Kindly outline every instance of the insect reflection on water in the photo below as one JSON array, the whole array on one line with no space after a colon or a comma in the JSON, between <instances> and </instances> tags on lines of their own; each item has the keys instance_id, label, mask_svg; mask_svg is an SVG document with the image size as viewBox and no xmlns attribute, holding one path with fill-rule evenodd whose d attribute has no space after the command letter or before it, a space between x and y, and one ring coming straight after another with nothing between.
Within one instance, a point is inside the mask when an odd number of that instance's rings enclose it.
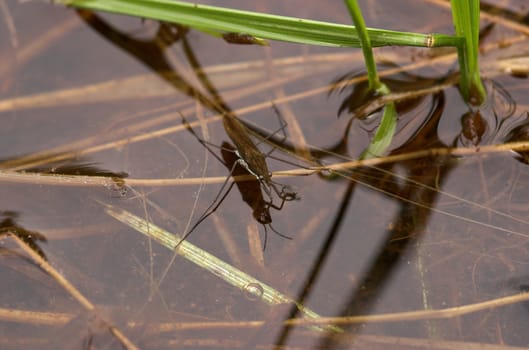
<instances>
[{"instance_id":1,"label":"insect reflection on water","mask_svg":"<svg viewBox=\"0 0 529 350\"><path fill-rule=\"evenodd\" d=\"M280 236L287 239L291 238L278 232L271 224L272 220L270 208L281 210L286 202L298 199L297 193L289 190L288 186L278 184L271 179L272 175L266 163L265 156L257 147L251 139L245 126L235 116L224 114L223 121L225 130L234 143L235 147L226 142L221 145L222 159L210 149L208 143L199 137L183 117L183 122L196 139L202 144L220 161L230 170L230 174L226 179L214 200L193 226L184 234L182 241L186 239L205 219L217 210L229 193L235 183L241 194L243 199L252 209L255 220L262 224L265 230L265 237L263 245L263 251L266 247L267 237L267 227ZM251 175L255 178L242 181L232 182L225 191L230 176L242 176ZM276 204L273 200L273 192L278 196L280 203ZM262 189L268 198L264 198Z\"/></svg>"}]
</instances>

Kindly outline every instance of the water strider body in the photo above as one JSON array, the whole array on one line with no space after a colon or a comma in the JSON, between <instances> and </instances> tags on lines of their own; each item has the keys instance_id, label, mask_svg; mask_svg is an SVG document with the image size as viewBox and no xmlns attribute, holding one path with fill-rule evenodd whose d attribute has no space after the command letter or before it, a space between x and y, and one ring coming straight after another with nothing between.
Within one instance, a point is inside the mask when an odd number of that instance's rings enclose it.
<instances>
[{"instance_id":1,"label":"water strider body","mask_svg":"<svg viewBox=\"0 0 529 350\"><path fill-rule=\"evenodd\" d=\"M263 226L265 231L263 250L265 249L267 240L267 227L269 227L273 232L282 237L288 239L292 238L277 231L272 225L272 217L270 212L270 208L277 210L281 210L287 198L282 198L281 202L277 205L270 200L265 199L262 192L262 183L257 178L235 182L244 202L252 209L252 214L255 220ZM250 174L249 170L242 164L239 157L236 153L236 149L227 142L223 142L221 146L221 154L226 166L230 171L232 176L242 176ZM228 192L234 184L233 182L228 190Z\"/></svg>"},{"instance_id":2,"label":"water strider body","mask_svg":"<svg viewBox=\"0 0 529 350\"><path fill-rule=\"evenodd\" d=\"M265 159L265 155L260 151L250 137L247 129L237 117L226 112L223 116L223 125L226 132L229 137L234 143L236 148L235 153L239 158L239 163L249 171L252 175L256 177L263 186L267 194L271 196L270 187L274 190L280 199L288 201L297 199L297 194L294 192L285 191L285 186L279 191L272 180L272 174L269 170Z\"/></svg>"},{"instance_id":3,"label":"water strider body","mask_svg":"<svg viewBox=\"0 0 529 350\"><path fill-rule=\"evenodd\" d=\"M245 126L235 116L228 114L223 114L223 121L226 132L235 145L235 147L223 142L222 150L224 161L217 156L209 147L207 142L203 140L197 135L183 116L183 122L188 130L218 159L229 167L231 176L252 174L257 180L252 180L245 185L241 186L237 182L237 185L245 202L252 208L254 218L265 227L265 236L267 224L276 234L289 239L290 237L281 234L270 225L272 221L269 209L273 208L277 210L281 210L285 202L298 199L296 192L286 191L287 186L282 186L281 190L277 189L276 185L272 180L272 175L268 168L264 155L250 138L249 133ZM194 229L218 208L233 186L233 182L225 193L221 195L229 177L228 177L212 204L208 207L204 213L183 237L181 241L183 241L191 234ZM271 187L281 200L279 206L273 202L272 194L270 189ZM265 200L262 195L261 188L268 196L270 200Z\"/></svg>"}]
</instances>

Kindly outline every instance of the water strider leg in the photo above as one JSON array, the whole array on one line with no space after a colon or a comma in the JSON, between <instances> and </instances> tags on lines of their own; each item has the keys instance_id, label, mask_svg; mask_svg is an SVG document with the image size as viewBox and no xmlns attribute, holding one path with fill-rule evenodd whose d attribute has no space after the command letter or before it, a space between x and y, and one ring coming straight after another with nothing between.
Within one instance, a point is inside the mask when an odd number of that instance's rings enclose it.
<instances>
[{"instance_id":1,"label":"water strider leg","mask_svg":"<svg viewBox=\"0 0 529 350\"><path fill-rule=\"evenodd\" d=\"M185 117L180 113L181 119L182 119L182 123L191 134L211 153L214 157L222 163L225 164L224 160L223 160L214 152L213 152L209 146L218 147L218 146L200 138L195 132Z\"/></svg>"},{"instance_id":2,"label":"water strider leg","mask_svg":"<svg viewBox=\"0 0 529 350\"><path fill-rule=\"evenodd\" d=\"M220 190L212 202L201 216L193 226L184 234L179 242L176 247L182 243L196 228L201 223L217 210L229 193L235 183L231 183L230 185L224 194L222 194L224 189L226 186L232 173L237 165L235 163L230 171L230 175L227 176ZM217 159L221 162L225 164L224 160L221 159L216 153L211 150L207 141L201 139L195 132L183 115L181 115L182 121L188 131L192 133L193 136Z\"/></svg>"},{"instance_id":3,"label":"water strider leg","mask_svg":"<svg viewBox=\"0 0 529 350\"><path fill-rule=\"evenodd\" d=\"M254 172L249 165L241 156L238 151L234 151L239 158L238 163L257 179L261 185L268 197L271 203L273 202L272 194L270 188L272 188L279 198L283 201L291 201L299 198L296 192L292 191L285 191L285 188L288 188L288 186L276 183L271 178L272 174L270 172L268 177L264 177ZM278 190L277 186L281 186L281 191Z\"/></svg>"},{"instance_id":4,"label":"water strider leg","mask_svg":"<svg viewBox=\"0 0 529 350\"><path fill-rule=\"evenodd\" d=\"M256 144L258 145L262 143L263 141L267 141L271 144L276 144L283 145L283 144L287 138L287 136L285 132L285 129L288 125L282 116L279 110L276 105L272 102L272 108L273 108L276 115L277 116L280 127L265 137L261 135L261 140ZM277 133L281 132L283 136L282 137L279 141L270 141ZM272 145L272 149L267 153L266 152L266 157L270 156L273 151L277 150ZM245 126L245 128L247 128L248 129L249 128Z\"/></svg>"},{"instance_id":5,"label":"water strider leg","mask_svg":"<svg viewBox=\"0 0 529 350\"><path fill-rule=\"evenodd\" d=\"M231 167L230 172L223 184L219 192L212 202L197 221L183 236L178 245L182 242L205 220L218 209L231 190L235 182L232 182L224 194L223 191L237 166L240 165L251 174L256 177L255 181L259 181L259 177L251 171L245 161L240 156L236 150L221 147L221 149L231 152L235 152L238 158ZM182 122L188 131L217 159L222 163L228 166L224 160L219 157L216 153L211 150L210 145L217 147L204 140L199 137L190 125L186 118L181 114ZM272 219L266 220L263 222L257 218L255 219L264 225L270 223ZM265 201L265 209L268 217L270 217L268 210L269 203ZM273 232L277 232L274 228Z\"/></svg>"},{"instance_id":6,"label":"water strider leg","mask_svg":"<svg viewBox=\"0 0 529 350\"><path fill-rule=\"evenodd\" d=\"M287 185L280 184L273 181L271 179L267 182L264 182L266 181L260 179L262 185L270 199L272 199L270 188L274 189L273 190L276 194L283 202L286 201L290 201L299 199L297 192L293 191L285 190L290 187ZM278 189L277 186L281 186L281 190Z\"/></svg>"},{"instance_id":7,"label":"water strider leg","mask_svg":"<svg viewBox=\"0 0 529 350\"><path fill-rule=\"evenodd\" d=\"M289 189L289 186L280 184L272 180L272 174L270 173L268 177L268 181L264 181L263 184L265 191L271 200L271 193L270 188L272 188L277 195L282 201L282 204L280 205L281 209L285 201L290 201L294 200L299 199L296 192L292 191L287 191L284 189ZM280 111L274 103L272 103L272 107L277 117L280 127L275 131L266 137L264 140L267 140L272 137L277 133L282 132L283 136L277 143L281 145L283 144L287 137L285 130L287 124L282 116ZM266 157L270 156L275 150L274 146L267 154L266 152ZM278 190L277 186L281 186L281 191Z\"/></svg>"},{"instance_id":8,"label":"water strider leg","mask_svg":"<svg viewBox=\"0 0 529 350\"><path fill-rule=\"evenodd\" d=\"M206 210L193 226L184 234L178 243L175 247L176 249L181 243L181 242L185 241L189 236L198 226L200 224L217 210L218 208L223 202L231 190L235 183L233 181L224 194L221 196L222 192L229 180L229 176L228 176L222 186L219 192L212 203L210 204Z\"/></svg>"},{"instance_id":9,"label":"water strider leg","mask_svg":"<svg viewBox=\"0 0 529 350\"><path fill-rule=\"evenodd\" d=\"M245 202L252 208L252 214L255 220L263 226L264 230L264 239L263 250L266 249L266 245L268 234L268 225L270 229L279 236L288 239L293 239L290 237L282 234L271 225L272 219L270 212L270 208L278 209L282 208L284 201L279 205L274 204L272 201L268 201L263 198L263 185L257 178L236 183L243 200ZM223 142L222 147L222 156L227 165L237 164L238 166L233 171L232 176L246 175L250 174L248 170L244 165L242 160L235 153L235 148L226 142ZM233 150L230 153L229 149Z\"/></svg>"}]
</instances>

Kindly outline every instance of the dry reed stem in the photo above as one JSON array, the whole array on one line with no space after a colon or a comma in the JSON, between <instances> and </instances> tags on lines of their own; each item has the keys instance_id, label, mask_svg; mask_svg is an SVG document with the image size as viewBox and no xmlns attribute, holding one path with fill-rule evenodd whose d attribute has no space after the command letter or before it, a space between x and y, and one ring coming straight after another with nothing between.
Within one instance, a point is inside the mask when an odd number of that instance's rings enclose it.
<instances>
[{"instance_id":1,"label":"dry reed stem","mask_svg":"<svg viewBox=\"0 0 529 350\"><path fill-rule=\"evenodd\" d=\"M147 99L155 97L173 96L176 90L165 84L161 84L157 75L153 74L138 75L127 78L96 83L85 86L23 96L0 100L0 112L43 107L51 107L69 105L84 104L88 101L92 103L117 101L124 99ZM323 54L309 56L300 62L299 57L279 58L273 61L276 66L281 66L282 77L274 81L267 80L261 75L252 77L252 81L243 80L241 85L252 84L239 89L226 92L225 96L229 101L242 98L271 88L298 80L306 77L306 73L295 65L312 63L347 62L355 59L357 55L349 53L337 53L335 54ZM233 82L235 73L241 75L240 70L245 69L257 71L265 65L264 61L251 61L231 64L206 67L201 71L214 74L214 80L222 83ZM329 67L316 69L316 73L323 73L330 69L334 69L334 65L329 64ZM153 87L146 89L146 84ZM163 121L153 121L159 124Z\"/></svg>"},{"instance_id":2,"label":"dry reed stem","mask_svg":"<svg viewBox=\"0 0 529 350\"><path fill-rule=\"evenodd\" d=\"M288 131L293 144L295 153L301 157L307 159L311 159L309 148L307 146L307 142L298 119L292 110L289 104L283 104L282 113L285 120ZM270 47L265 47L264 49L266 56L266 67L270 81L274 81L278 80L278 75L276 71L271 49ZM286 94L282 85L277 84L274 89L275 99L286 98Z\"/></svg>"},{"instance_id":3,"label":"dry reed stem","mask_svg":"<svg viewBox=\"0 0 529 350\"><path fill-rule=\"evenodd\" d=\"M521 293L521 294L498 298L483 302L436 310L423 310L388 314L344 317L324 317L316 319L292 319L284 322L284 326L301 325L322 325L331 324L340 325L364 323L374 323L403 322L436 319L448 319L462 316L477 312L489 310L529 300L529 293ZM149 326L150 332L169 332L185 330L223 329L230 328L257 328L263 325L265 321L245 321L243 322L199 322L169 323L153 324ZM47 325L58 325L66 323L75 316L61 313L44 313L19 310L0 309L0 317L3 321L20 322L24 322ZM128 325L130 328L141 326L141 324L129 321ZM23 247L26 252L32 249ZM21 240L20 245L26 245ZM131 350L135 347L129 347Z\"/></svg>"},{"instance_id":4,"label":"dry reed stem","mask_svg":"<svg viewBox=\"0 0 529 350\"><path fill-rule=\"evenodd\" d=\"M250 254L257 265L258 266L264 269L265 267L265 260L263 250L264 244L267 244L262 240L257 224L256 220L250 220L248 223L247 228L248 246ZM268 239L265 235L264 240Z\"/></svg>"},{"instance_id":5,"label":"dry reed stem","mask_svg":"<svg viewBox=\"0 0 529 350\"><path fill-rule=\"evenodd\" d=\"M498 153L505 153L513 151L524 152L529 151L529 141L522 141L502 144L465 148L435 148L376 158L361 160L354 160L322 166L308 167L276 172L272 173L275 178L312 175L322 171L347 171L355 168L373 166L428 157L451 156L457 157L468 156L480 156ZM198 178L130 179L119 179L117 182L110 177L31 173L27 173L12 171L0 171L0 182L23 183L41 185L70 186L98 186L112 187L124 185L133 186L175 186L205 184L216 184L225 182L226 176ZM255 178L252 175L234 176L234 181L247 181Z\"/></svg>"},{"instance_id":6,"label":"dry reed stem","mask_svg":"<svg viewBox=\"0 0 529 350\"><path fill-rule=\"evenodd\" d=\"M2 1L0 3L0 12L3 16L7 30L8 31L11 43L11 48L16 50L17 49L19 45L19 41L16 26L15 28L15 23L8 6L7 6L6 2Z\"/></svg>"},{"instance_id":7,"label":"dry reed stem","mask_svg":"<svg viewBox=\"0 0 529 350\"><path fill-rule=\"evenodd\" d=\"M226 253L233 265L237 266L241 266L243 261L243 254L241 251L241 247L236 243L235 236L230 230L227 226L225 218L214 213L210 216L217 235Z\"/></svg>"},{"instance_id":8,"label":"dry reed stem","mask_svg":"<svg viewBox=\"0 0 529 350\"><path fill-rule=\"evenodd\" d=\"M32 324L49 325L60 326L64 325L74 318L74 315L64 313L46 312L42 312L23 310L0 308L0 320L6 322L12 322Z\"/></svg>"},{"instance_id":9,"label":"dry reed stem","mask_svg":"<svg viewBox=\"0 0 529 350\"><path fill-rule=\"evenodd\" d=\"M364 323L388 323L438 319L448 319L497 308L524 302L529 300L529 292L525 292L482 302L435 310L422 310L375 315L365 315L345 317L321 317L314 319L303 318L286 320L283 325L304 325L325 325L329 324L342 325ZM264 321L212 322L176 322L153 324L149 326L151 332L165 332L185 330L197 330L231 328L257 328L263 325ZM0 319L13 322L25 322L37 324L52 325L64 324L75 316L63 313L47 313L22 310L0 308ZM127 322L128 327L137 327L142 324L136 322ZM30 248L22 248L27 252ZM22 244L26 244L19 240Z\"/></svg>"},{"instance_id":10,"label":"dry reed stem","mask_svg":"<svg viewBox=\"0 0 529 350\"><path fill-rule=\"evenodd\" d=\"M439 319L449 319L488 310L523 302L529 300L529 293L524 293L498 298L483 302L442 309L432 310L422 310L374 315L365 315L345 317L321 317L312 319L306 318L289 319L282 323L286 326L326 325L330 324L339 325L347 325L365 323L385 323L406 322ZM263 325L265 321L242 321L238 322L198 322L168 323L158 324L149 330L159 332L165 332L187 330L219 329L228 328L257 328ZM131 328L136 324L130 324Z\"/></svg>"},{"instance_id":11,"label":"dry reed stem","mask_svg":"<svg viewBox=\"0 0 529 350\"><path fill-rule=\"evenodd\" d=\"M48 48L54 43L61 39L66 35L72 33L73 29L81 25L83 23L77 17L73 16L68 19L61 22L54 26L49 30L37 36L29 43L19 48L16 53L16 62L11 62L8 60L4 60L0 61L0 76L3 76L9 72L11 73L19 69L36 56Z\"/></svg>"},{"instance_id":12,"label":"dry reed stem","mask_svg":"<svg viewBox=\"0 0 529 350\"><path fill-rule=\"evenodd\" d=\"M412 321L430 319L449 319L481 311L490 310L495 308L509 305L529 300L529 292L493 299L488 301L448 308L435 310L422 310L388 314L361 316L339 317L340 318L328 317L323 317L317 320L301 319L293 319L285 321L285 325L300 325L325 324L333 324L338 325L364 323L398 322L407 321Z\"/></svg>"}]
</instances>

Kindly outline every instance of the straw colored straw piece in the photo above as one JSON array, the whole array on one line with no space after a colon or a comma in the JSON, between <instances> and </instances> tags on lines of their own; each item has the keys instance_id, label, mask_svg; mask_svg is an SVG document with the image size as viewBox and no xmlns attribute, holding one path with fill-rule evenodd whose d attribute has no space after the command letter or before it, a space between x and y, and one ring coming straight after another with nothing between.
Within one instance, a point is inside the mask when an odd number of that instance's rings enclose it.
<instances>
[{"instance_id":1,"label":"straw colored straw piece","mask_svg":"<svg viewBox=\"0 0 529 350\"><path fill-rule=\"evenodd\" d=\"M270 286L264 283L196 246L186 241L180 242L181 238L180 235L172 234L153 224L148 222L137 216L124 210L105 203L101 203L106 207L106 213L121 222L133 228L139 232L158 241L162 245L172 250L176 249L176 253L188 260L213 274L246 293L271 305L286 304L292 304L296 306L304 317L311 319L319 319L321 316L281 293ZM323 325L310 328L322 331L343 332L339 327L331 325Z\"/></svg>"}]
</instances>

